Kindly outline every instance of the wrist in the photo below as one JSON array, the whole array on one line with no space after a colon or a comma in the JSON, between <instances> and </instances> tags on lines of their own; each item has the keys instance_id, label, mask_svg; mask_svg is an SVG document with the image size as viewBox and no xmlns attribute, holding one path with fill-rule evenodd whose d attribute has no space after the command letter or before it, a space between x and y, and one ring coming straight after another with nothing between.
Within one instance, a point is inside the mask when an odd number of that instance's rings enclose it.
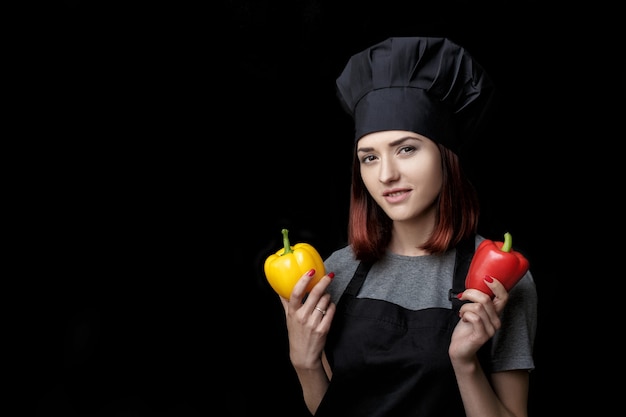
<instances>
[{"instance_id":1,"label":"wrist","mask_svg":"<svg viewBox=\"0 0 626 417\"><path fill-rule=\"evenodd\" d=\"M456 358L458 359L451 358L452 365L456 375L463 374L470 374L475 373L479 368L480 370L480 365L477 357L475 355L469 359L462 359Z\"/></svg>"}]
</instances>

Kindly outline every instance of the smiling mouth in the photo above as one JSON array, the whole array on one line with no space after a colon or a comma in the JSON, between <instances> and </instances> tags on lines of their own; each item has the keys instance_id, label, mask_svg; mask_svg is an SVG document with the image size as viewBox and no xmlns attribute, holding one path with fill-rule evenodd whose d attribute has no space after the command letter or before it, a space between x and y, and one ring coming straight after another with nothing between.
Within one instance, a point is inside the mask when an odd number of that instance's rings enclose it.
<instances>
[{"instance_id":1,"label":"smiling mouth","mask_svg":"<svg viewBox=\"0 0 626 417\"><path fill-rule=\"evenodd\" d=\"M384 197L396 197L401 195L407 193L407 191L396 191L398 192L394 192L384 193Z\"/></svg>"}]
</instances>

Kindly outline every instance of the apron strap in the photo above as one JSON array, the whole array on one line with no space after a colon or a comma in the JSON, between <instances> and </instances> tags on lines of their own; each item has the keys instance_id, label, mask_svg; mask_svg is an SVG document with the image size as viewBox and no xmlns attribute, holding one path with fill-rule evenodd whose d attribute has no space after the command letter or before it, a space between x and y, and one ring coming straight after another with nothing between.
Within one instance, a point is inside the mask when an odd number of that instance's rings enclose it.
<instances>
[{"instance_id":1,"label":"apron strap","mask_svg":"<svg viewBox=\"0 0 626 417\"><path fill-rule=\"evenodd\" d=\"M356 297L362 286L369 271L371 267L371 263L364 262L360 262L356 271L355 272L344 293L351 296Z\"/></svg>"},{"instance_id":2,"label":"apron strap","mask_svg":"<svg viewBox=\"0 0 626 417\"><path fill-rule=\"evenodd\" d=\"M473 236L462 241L457 245L453 283L453 288L449 290L449 299L452 303L454 308L459 309L465 302L458 299L457 295L465 290L465 282L469 267L475 251L475 237Z\"/></svg>"}]
</instances>

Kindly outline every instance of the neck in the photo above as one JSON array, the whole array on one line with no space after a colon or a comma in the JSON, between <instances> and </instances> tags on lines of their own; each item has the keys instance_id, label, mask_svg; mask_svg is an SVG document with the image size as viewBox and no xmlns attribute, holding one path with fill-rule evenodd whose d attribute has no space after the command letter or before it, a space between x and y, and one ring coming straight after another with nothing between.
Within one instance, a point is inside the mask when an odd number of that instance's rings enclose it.
<instances>
[{"instance_id":1,"label":"neck","mask_svg":"<svg viewBox=\"0 0 626 417\"><path fill-rule=\"evenodd\" d=\"M429 223L428 225L419 222L415 223L401 222L394 221L392 231L392 235L388 249L392 252L400 255L409 256L419 256L428 255L429 253L419 248L428 240L431 235L433 230L433 225Z\"/></svg>"}]
</instances>

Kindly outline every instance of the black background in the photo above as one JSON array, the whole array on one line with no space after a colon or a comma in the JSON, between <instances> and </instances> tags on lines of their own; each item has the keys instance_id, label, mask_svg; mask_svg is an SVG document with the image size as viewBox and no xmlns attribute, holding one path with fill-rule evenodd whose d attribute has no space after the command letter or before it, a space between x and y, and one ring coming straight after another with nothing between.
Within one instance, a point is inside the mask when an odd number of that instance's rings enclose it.
<instances>
[{"instance_id":1,"label":"black background","mask_svg":"<svg viewBox=\"0 0 626 417\"><path fill-rule=\"evenodd\" d=\"M233 1L187 6L174 2L93 2L70 0L31 7L24 16L27 24L19 35L27 44L14 64L20 73L18 109L24 109L25 163L20 176L28 181L22 208L24 299L18 312L24 334L15 345L25 356L26 416L248 416L264 414L295 417L306 415L289 360L281 306L262 275L262 260L282 246L280 230L288 227L292 242L309 241L325 256L345 243L352 139L351 125L335 98L334 81L350 55L390 36L445 35L467 47L493 77L503 97L492 127L467 155L468 170L481 195L483 210L481 233L496 240L510 230L516 248L528 254L539 293L539 325L536 346L536 369L531 375L530 410L533 417L557 411L564 414L592 404L601 415L603 396L587 394L615 356L605 329L618 289L607 283L613 276L606 240L621 228L615 200L620 193L616 146L623 140L625 81L621 20L601 4L546 8L545 2L426 1Z\"/></svg>"}]
</instances>

